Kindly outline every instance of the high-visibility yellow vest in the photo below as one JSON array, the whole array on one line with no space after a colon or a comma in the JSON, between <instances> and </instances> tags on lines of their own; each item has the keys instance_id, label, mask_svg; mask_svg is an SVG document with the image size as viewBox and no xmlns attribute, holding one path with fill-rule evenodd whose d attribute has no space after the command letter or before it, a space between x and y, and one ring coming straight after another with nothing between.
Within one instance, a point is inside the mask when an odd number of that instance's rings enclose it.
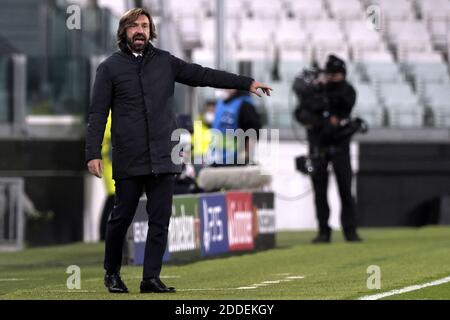
<instances>
[{"instance_id":1,"label":"high-visibility yellow vest","mask_svg":"<svg viewBox=\"0 0 450 320\"><path fill-rule=\"evenodd\" d=\"M211 133L210 128L203 123L199 117L194 123L193 143L193 153L195 157L206 155L209 149L211 141Z\"/></svg>"},{"instance_id":2,"label":"high-visibility yellow vest","mask_svg":"<svg viewBox=\"0 0 450 320\"><path fill-rule=\"evenodd\" d=\"M103 179L106 189L108 195L112 195L115 194L115 186L114 181L112 177L112 156L111 133L111 120L112 122L111 111L110 113L107 122L104 135L102 146L102 155L104 171L103 172Z\"/></svg>"}]
</instances>

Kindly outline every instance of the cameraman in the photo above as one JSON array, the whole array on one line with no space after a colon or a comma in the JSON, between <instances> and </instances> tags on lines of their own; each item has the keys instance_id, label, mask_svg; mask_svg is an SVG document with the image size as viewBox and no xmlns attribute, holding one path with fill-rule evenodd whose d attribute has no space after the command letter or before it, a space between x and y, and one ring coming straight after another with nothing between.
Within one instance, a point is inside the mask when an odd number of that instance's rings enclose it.
<instances>
[{"instance_id":1,"label":"cameraman","mask_svg":"<svg viewBox=\"0 0 450 320\"><path fill-rule=\"evenodd\" d=\"M311 175L315 196L316 213L319 225L319 233L312 243L329 243L331 239L331 229L328 224L330 211L327 199L328 175L328 163L332 163L338 186L342 206L341 217L341 222L345 239L353 242L362 240L358 235L356 229L356 214L355 203L351 193L352 172L350 158L350 136L340 137L338 132L348 120L356 99L356 93L354 89L346 80L346 69L345 62L334 55L329 55L324 73L319 70L309 86L305 86L305 81L298 77L294 85L294 89L299 96L300 105L295 114L298 121L307 128L310 158L314 169Z\"/></svg>"}]
</instances>

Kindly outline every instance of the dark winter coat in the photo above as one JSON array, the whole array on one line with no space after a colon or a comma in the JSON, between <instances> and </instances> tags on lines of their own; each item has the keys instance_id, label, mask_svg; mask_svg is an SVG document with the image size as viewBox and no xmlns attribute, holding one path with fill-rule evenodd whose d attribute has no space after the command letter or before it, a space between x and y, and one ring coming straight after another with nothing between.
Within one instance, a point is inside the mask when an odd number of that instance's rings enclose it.
<instances>
[{"instance_id":1,"label":"dark winter coat","mask_svg":"<svg viewBox=\"0 0 450 320\"><path fill-rule=\"evenodd\" d=\"M101 159L101 146L108 114L111 108L112 114L111 139L112 145L113 178L118 179L147 174L172 173L179 173L182 166L172 163L171 158L172 149L178 142L170 140L172 133L177 127L173 104L174 86L176 82L188 85L195 86L249 90L253 79L225 72L203 67L199 65L186 62L172 55L168 52L158 49L149 44L141 60L135 57L129 49L123 47L99 65L97 71L90 104L87 128L85 158L86 162L92 159Z\"/></svg>"}]
</instances>

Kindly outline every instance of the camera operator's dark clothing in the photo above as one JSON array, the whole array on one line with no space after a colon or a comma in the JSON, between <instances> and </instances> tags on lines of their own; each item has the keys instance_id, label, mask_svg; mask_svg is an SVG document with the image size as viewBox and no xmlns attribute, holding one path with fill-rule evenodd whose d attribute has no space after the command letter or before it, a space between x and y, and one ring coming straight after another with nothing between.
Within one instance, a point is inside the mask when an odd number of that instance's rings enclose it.
<instances>
[{"instance_id":1,"label":"camera operator's dark clothing","mask_svg":"<svg viewBox=\"0 0 450 320\"><path fill-rule=\"evenodd\" d=\"M346 147L341 148L333 155L321 157L315 160L315 171L312 177L313 186L315 195L315 199L316 213L319 225L319 230L324 231L329 230L328 222L330 213L327 196L328 182L329 177L327 168L329 163L332 163L338 186L341 203L341 222L344 232L353 232L356 228L356 214L355 203L351 193L352 172L350 158L349 145L344 146Z\"/></svg>"},{"instance_id":2,"label":"camera operator's dark clothing","mask_svg":"<svg viewBox=\"0 0 450 320\"><path fill-rule=\"evenodd\" d=\"M315 195L316 214L321 232L329 232L328 222L330 211L327 198L328 178L328 163L332 163L338 186L341 202L341 222L345 232L353 232L356 228L356 216L355 203L351 193L352 170L350 160L350 135L344 139L336 139L339 127L331 124L330 117L335 116L340 120L349 118L356 99L355 89L346 81L338 83L329 83L325 86L310 89L309 94L300 95L300 105L295 114L297 120L308 128L308 139L311 157L315 158L312 179Z\"/></svg>"},{"instance_id":3,"label":"camera operator's dark clothing","mask_svg":"<svg viewBox=\"0 0 450 320\"><path fill-rule=\"evenodd\" d=\"M341 119L347 118L349 117L356 100L356 93L352 85L345 81L338 83L329 83L325 86L329 105L329 109L330 115L334 115Z\"/></svg>"},{"instance_id":4,"label":"camera operator's dark clothing","mask_svg":"<svg viewBox=\"0 0 450 320\"><path fill-rule=\"evenodd\" d=\"M318 132L322 128L324 120L324 112L329 109L328 101L325 90L325 86L321 85L314 86L310 84L305 83L304 79L298 78L294 81L293 89L299 98L300 104L296 109L294 114L297 121L308 128L308 131L313 131Z\"/></svg>"},{"instance_id":5,"label":"camera operator's dark clothing","mask_svg":"<svg viewBox=\"0 0 450 320\"><path fill-rule=\"evenodd\" d=\"M356 93L352 85L345 81L338 83L329 83L326 85L306 86L304 81L300 77L294 83L293 88L299 97L300 103L299 107L295 110L295 117L300 123L307 127L308 141L316 146L325 147L329 145L344 145L348 143L349 139L338 141L332 139L338 135L335 134L339 127L333 126L330 122L330 117L335 116L340 119L348 119L356 100Z\"/></svg>"}]
</instances>

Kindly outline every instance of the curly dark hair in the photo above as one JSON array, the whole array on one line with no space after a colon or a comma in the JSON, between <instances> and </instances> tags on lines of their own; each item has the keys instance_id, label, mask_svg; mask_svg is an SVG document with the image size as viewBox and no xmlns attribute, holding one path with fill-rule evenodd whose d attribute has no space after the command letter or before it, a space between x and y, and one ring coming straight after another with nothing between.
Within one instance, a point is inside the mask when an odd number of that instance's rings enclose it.
<instances>
[{"instance_id":1,"label":"curly dark hair","mask_svg":"<svg viewBox=\"0 0 450 320\"><path fill-rule=\"evenodd\" d=\"M131 26L133 22L137 20L140 15L145 15L149 19L150 25L150 35L149 39L151 41L157 38L156 30L155 25L149 11L143 8L135 8L128 11L121 17L117 33L117 43L119 46L126 43L126 32L127 28Z\"/></svg>"}]
</instances>

